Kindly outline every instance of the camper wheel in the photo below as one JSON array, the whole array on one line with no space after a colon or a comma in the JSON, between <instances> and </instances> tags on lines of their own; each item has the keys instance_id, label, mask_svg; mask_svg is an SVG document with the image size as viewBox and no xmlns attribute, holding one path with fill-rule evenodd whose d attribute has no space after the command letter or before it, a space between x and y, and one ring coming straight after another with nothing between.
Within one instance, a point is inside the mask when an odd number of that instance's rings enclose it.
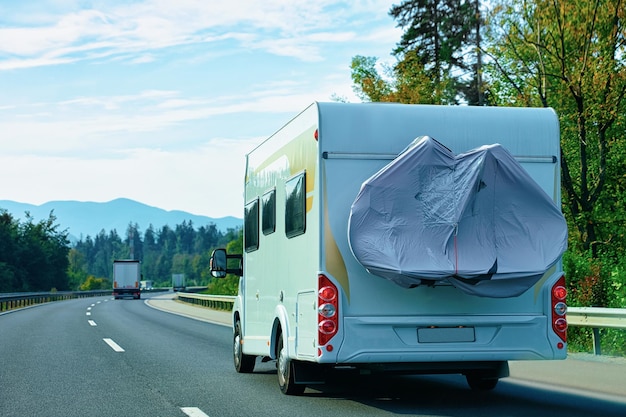
<instances>
[{"instance_id":1,"label":"camper wheel","mask_svg":"<svg viewBox=\"0 0 626 417\"><path fill-rule=\"evenodd\" d=\"M294 373L296 363L288 358L286 354L286 350L284 345L282 332L279 337L278 346L278 352L277 371L279 387L282 393L288 395L301 395L307 386L303 384L295 384Z\"/></svg>"},{"instance_id":2,"label":"camper wheel","mask_svg":"<svg viewBox=\"0 0 626 417\"><path fill-rule=\"evenodd\" d=\"M234 328L233 345L233 355L235 368L238 373L249 373L253 372L255 364L256 356L247 355L242 352L242 347L241 328L240 321L237 321Z\"/></svg>"},{"instance_id":3,"label":"camper wheel","mask_svg":"<svg viewBox=\"0 0 626 417\"><path fill-rule=\"evenodd\" d=\"M483 391L493 390L497 385L499 378L487 377L481 375L473 374L467 374L466 379L468 384L472 390Z\"/></svg>"}]
</instances>

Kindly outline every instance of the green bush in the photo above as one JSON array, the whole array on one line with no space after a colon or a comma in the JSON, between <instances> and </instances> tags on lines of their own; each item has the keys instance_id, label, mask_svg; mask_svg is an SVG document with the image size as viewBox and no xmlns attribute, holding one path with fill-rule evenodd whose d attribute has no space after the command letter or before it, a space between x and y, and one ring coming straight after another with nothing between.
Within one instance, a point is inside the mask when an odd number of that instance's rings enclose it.
<instances>
[{"instance_id":1,"label":"green bush","mask_svg":"<svg viewBox=\"0 0 626 417\"><path fill-rule=\"evenodd\" d=\"M89 275L84 283L81 284L79 288L81 291L102 290L111 289L112 287L111 281L105 278L97 278L92 275Z\"/></svg>"},{"instance_id":2,"label":"green bush","mask_svg":"<svg viewBox=\"0 0 626 417\"><path fill-rule=\"evenodd\" d=\"M572 307L593 307L626 308L626 260L619 257L615 258L606 254L593 258L590 253L576 253L568 250L563 257L563 262L568 290L568 305ZM600 329L602 354L626 356L626 330L614 329ZM593 332L591 328L583 327L569 327L568 332L569 350L576 352L593 352Z\"/></svg>"}]
</instances>

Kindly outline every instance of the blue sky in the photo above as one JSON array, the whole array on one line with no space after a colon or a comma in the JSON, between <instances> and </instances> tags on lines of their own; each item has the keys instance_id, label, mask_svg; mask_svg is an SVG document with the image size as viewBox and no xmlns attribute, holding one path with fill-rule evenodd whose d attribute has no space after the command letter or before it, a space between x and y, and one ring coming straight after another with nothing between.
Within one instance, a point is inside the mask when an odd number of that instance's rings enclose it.
<instances>
[{"instance_id":1,"label":"blue sky","mask_svg":"<svg viewBox=\"0 0 626 417\"><path fill-rule=\"evenodd\" d=\"M333 94L358 102L353 92L349 64L354 55L376 56L383 62L394 62L390 54L402 33L388 13L393 1L358 0L350 1L249 0L229 2L213 0L99 0L0 0L0 200L11 200L38 205L51 200L104 201L125 197L168 210L182 210L213 217L232 215L242 218L244 154L313 101L331 101Z\"/></svg>"}]
</instances>

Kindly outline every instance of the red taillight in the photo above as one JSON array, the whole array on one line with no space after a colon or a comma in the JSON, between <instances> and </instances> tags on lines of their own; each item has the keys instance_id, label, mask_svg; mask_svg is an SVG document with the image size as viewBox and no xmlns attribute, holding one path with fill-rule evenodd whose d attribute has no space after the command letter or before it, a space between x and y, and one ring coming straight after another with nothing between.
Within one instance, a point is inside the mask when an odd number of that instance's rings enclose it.
<instances>
[{"instance_id":1,"label":"red taillight","mask_svg":"<svg viewBox=\"0 0 626 417\"><path fill-rule=\"evenodd\" d=\"M555 324L555 328L560 332L566 332L567 328L567 323L566 319L561 317L556 320L554 324Z\"/></svg>"},{"instance_id":2,"label":"red taillight","mask_svg":"<svg viewBox=\"0 0 626 417\"><path fill-rule=\"evenodd\" d=\"M317 142L319 138L319 133L317 128L314 133L314 138Z\"/></svg>"},{"instance_id":3,"label":"red taillight","mask_svg":"<svg viewBox=\"0 0 626 417\"><path fill-rule=\"evenodd\" d=\"M559 300L565 300L567 295L567 291L565 287L566 286L558 285L559 284L557 281L557 285L553 288L553 297L554 297Z\"/></svg>"},{"instance_id":4,"label":"red taillight","mask_svg":"<svg viewBox=\"0 0 626 417\"><path fill-rule=\"evenodd\" d=\"M319 289L318 294L320 299L324 301L331 301L335 299L337 295L337 292L334 286L324 286Z\"/></svg>"},{"instance_id":5,"label":"red taillight","mask_svg":"<svg viewBox=\"0 0 626 417\"><path fill-rule=\"evenodd\" d=\"M321 274L318 277L318 342L320 346L325 345L331 338L335 336L338 330L339 320L338 291L336 287L325 275Z\"/></svg>"},{"instance_id":6,"label":"red taillight","mask_svg":"<svg viewBox=\"0 0 626 417\"><path fill-rule=\"evenodd\" d=\"M335 333L337 329L336 326L335 322L331 320L324 320L319 323L319 330L322 334L326 335L330 335Z\"/></svg>"},{"instance_id":7,"label":"red taillight","mask_svg":"<svg viewBox=\"0 0 626 417\"><path fill-rule=\"evenodd\" d=\"M551 314L553 331L558 335L563 342L567 342L567 322L566 318L567 306L565 302L567 294L566 285L564 276L561 276L552 288L551 295Z\"/></svg>"}]
</instances>

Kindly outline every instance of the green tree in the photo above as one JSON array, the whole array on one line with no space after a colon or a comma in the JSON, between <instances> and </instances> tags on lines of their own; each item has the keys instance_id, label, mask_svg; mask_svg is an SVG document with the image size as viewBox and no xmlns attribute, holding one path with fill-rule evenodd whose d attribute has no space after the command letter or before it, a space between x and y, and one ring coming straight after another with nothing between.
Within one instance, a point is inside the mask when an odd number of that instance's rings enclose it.
<instances>
[{"instance_id":1,"label":"green tree","mask_svg":"<svg viewBox=\"0 0 626 417\"><path fill-rule=\"evenodd\" d=\"M177 243L177 252L188 253L188 254L193 252L196 233L191 220L187 221L183 221L183 224L176 225L175 230L176 239Z\"/></svg>"},{"instance_id":2,"label":"green tree","mask_svg":"<svg viewBox=\"0 0 626 417\"><path fill-rule=\"evenodd\" d=\"M401 4L393 6L389 13L405 31L393 54L397 60L393 66L383 66L378 69L378 57L354 56L351 63L351 74L355 93L361 100L377 102L393 102L423 104L455 104L459 102L481 105L487 103L484 92L486 88L482 78L482 43L483 22L481 6L479 0L405 0Z\"/></svg>"},{"instance_id":3,"label":"green tree","mask_svg":"<svg viewBox=\"0 0 626 417\"><path fill-rule=\"evenodd\" d=\"M382 67L382 74L377 70L378 59L373 57L354 56L351 63L353 88L356 95L363 101L382 102L391 102L421 104L443 104L447 102L449 97L454 97L453 80L449 77L444 75L439 83L434 83L413 51L408 51L405 55L403 60L397 62L393 68L386 66Z\"/></svg>"},{"instance_id":4,"label":"green tree","mask_svg":"<svg viewBox=\"0 0 626 417\"><path fill-rule=\"evenodd\" d=\"M141 234L137 223L129 223L126 233L126 239L123 241L128 250L123 250L123 254L120 258L130 259L143 260L143 242L141 238Z\"/></svg>"},{"instance_id":5,"label":"green tree","mask_svg":"<svg viewBox=\"0 0 626 417\"><path fill-rule=\"evenodd\" d=\"M553 107L559 116L562 134L561 162L564 196L564 207L570 226L571 244L578 245L581 252L590 250L593 258L606 251L623 253L626 199L625 164L626 146L623 137L625 122L626 67L624 13L625 8L623 0L548 0L520 1L505 0L500 2L493 15L490 33L491 46L487 51L492 59L489 72L496 86L498 104Z\"/></svg>"},{"instance_id":6,"label":"green tree","mask_svg":"<svg viewBox=\"0 0 626 417\"><path fill-rule=\"evenodd\" d=\"M32 216L27 211L25 223L21 225L19 245L21 250L17 258L26 271L24 279L27 289L36 291L53 289L64 290L70 289L67 275L69 245L67 230L59 231L59 225L55 223L56 219L52 211L47 219L34 224Z\"/></svg>"},{"instance_id":7,"label":"green tree","mask_svg":"<svg viewBox=\"0 0 626 417\"><path fill-rule=\"evenodd\" d=\"M61 232L52 211L48 218L36 223L30 214L26 211L26 222L20 223L4 210L0 210L0 291L48 291L54 288L61 290L69 289L69 283L67 274L69 245L66 229Z\"/></svg>"},{"instance_id":8,"label":"green tree","mask_svg":"<svg viewBox=\"0 0 626 417\"><path fill-rule=\"evenodd\" d=\"M87 279L88 275L87 271L88 269L87 258L85 254L75 248L71 248L68 254L68 276L70 288L73 289L79 288Z\"/></svg>"},{"instance_id":9,"label":"green tree","mask_svg":"<svg viewBox=\"0 0 626 417\"><path fill-rule=\"evenodd\" d=\"M79 288L81 291L104 290L110 289L112 286L111 280L104 278L97 278L91 275L89 275L85 281L85 282L81 284Z\"/></svg>"},{"instance_id":10,"label":"green tree","mask_svg":"<svg viewBox=\"0 0 626 417\"><path fill-rule=\"evenodd\" d=\"M19 289L21 285L22 276L19 265L17 261L17 245L19 233L19 223L5 210L0 210L0 292L10 292Z\"/></svg>"}]
</instances>

